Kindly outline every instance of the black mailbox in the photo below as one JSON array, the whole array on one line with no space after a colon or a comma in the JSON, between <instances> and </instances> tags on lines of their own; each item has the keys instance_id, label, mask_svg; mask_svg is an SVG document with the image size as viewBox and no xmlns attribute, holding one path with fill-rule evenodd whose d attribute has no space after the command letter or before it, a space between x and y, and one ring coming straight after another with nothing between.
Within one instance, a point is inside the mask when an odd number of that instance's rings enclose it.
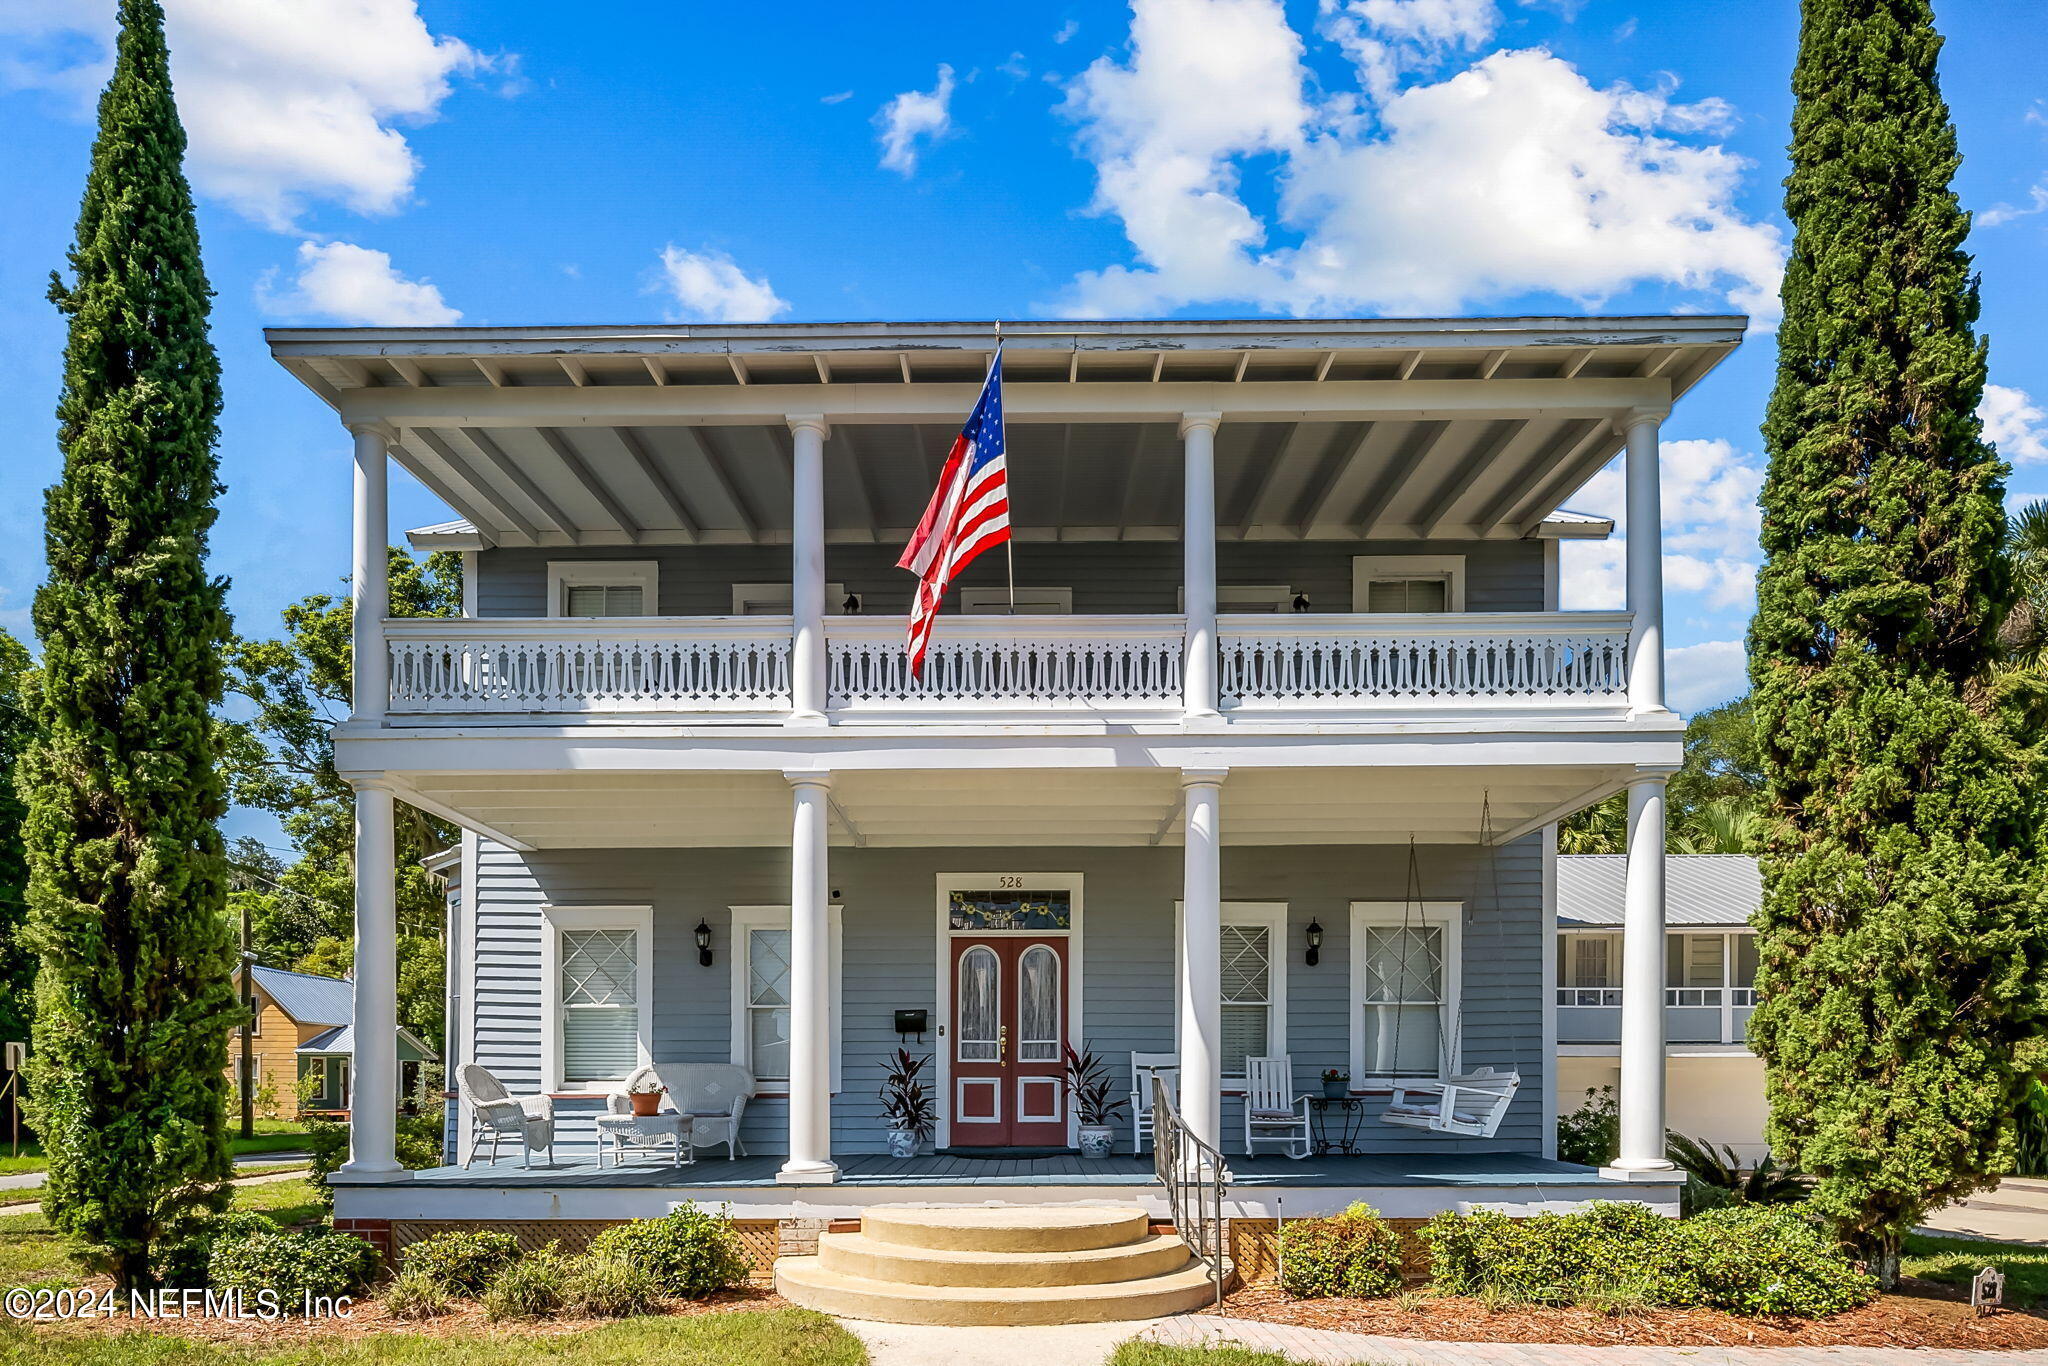
<instances>
[{"instance_id":1,"label":"black mailbox","mask_svg":"<svg viewBox=\"0 0 2048 1366\"><path fill-rule=\"evenodd\" d=\"M895 1031L900 1035L924 1034L928 1026L928 1012L924 1009L899 1009L894 1012Z\"/></svg>"}]
</instances>

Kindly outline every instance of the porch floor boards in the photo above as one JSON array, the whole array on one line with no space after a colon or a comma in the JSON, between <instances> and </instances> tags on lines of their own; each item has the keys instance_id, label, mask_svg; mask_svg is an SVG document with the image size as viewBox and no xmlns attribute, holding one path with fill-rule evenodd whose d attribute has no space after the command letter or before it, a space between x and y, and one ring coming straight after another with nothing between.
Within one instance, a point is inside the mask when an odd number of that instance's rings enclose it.
<instances>
[{"instance_id":1,"label":"porch floor boards","mask_svg":"<svg viewBox=\"0 0 2048 1366\"><path fill-rule=\"evenodd\" d=\"M1228 1157L1232 1188L1279 1187L1404 1187L1539 1186L1552 1183L1584 1184L1597 1179L1593 1169L1531 1155L1411 1152L1319 1157L1295 1161L1274 1155ZM1149 1186L1155 1181L1152 1157L1117 1156L1087 1161L1076 1155L1017 1159L980 1159L940 1156L899 1159L883 1155L853 1155L841 1158L841 1187L988 1186ZM539 1164L528 1170L515 1157L470 1168L448 1166L414 1172L408 1181L371 1184L506 1188L534 1186L648 1188L719 1188L773 1186L784 1159L780 1154L727 1159L701 1158L693 1165L680 1168L645 1162L599 1168L594 1161Z\"/></svg>"}]
</instances>

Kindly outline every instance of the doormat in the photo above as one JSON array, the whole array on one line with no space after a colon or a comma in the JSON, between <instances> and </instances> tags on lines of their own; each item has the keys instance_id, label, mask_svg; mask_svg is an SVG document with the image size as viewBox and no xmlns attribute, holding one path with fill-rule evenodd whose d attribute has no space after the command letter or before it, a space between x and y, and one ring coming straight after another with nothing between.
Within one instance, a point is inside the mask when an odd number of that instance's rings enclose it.
<instances>
[{"instance_id":1,"label":"doormat","mask_svg":"<svg viewBox=\"0 0 2048 1366\"><path fill-rule=\"evenodd\" d=\"M935 1155L950 1158L977 1159L1003 1159L1012 1160L1034 1158L1069 1157L1079 1155L1079 1148L1056 1146L995 1146L991 1147L950 1147L937 1149Z\"/></svg>"}]
</instances>

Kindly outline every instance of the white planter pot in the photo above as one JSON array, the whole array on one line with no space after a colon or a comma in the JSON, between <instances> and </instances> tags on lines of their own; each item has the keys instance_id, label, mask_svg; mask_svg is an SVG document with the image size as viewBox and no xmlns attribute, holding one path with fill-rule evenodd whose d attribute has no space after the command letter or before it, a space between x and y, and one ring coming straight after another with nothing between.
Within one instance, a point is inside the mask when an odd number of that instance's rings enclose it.
<instances>
[{"instance_id":1,"label":"white planter pot","mask_svg":"<svg viewBox=\"0 0 2048 1366\"><path fill-rule=\"evenodd\" d=\"M892 1129L887 1131L888 1147L890 1155L895 1158L911 1158L917 1155L919 1140L915 1131Z\"/></svg>"},{"instance_id":2,"label":"white planter pot","mask_svg":"<svg viewBox=\"0 0 2048 1366\"><path fill-rule=\"evenodd\" d=\"M1115 1140L1115 1130L1109 1126L1101 1125L1084 1125L1079 1128L1079 1143L1082 1155L1089 1158L1105 1158L1111 1155Z\"/></svg>"}]
</instances>

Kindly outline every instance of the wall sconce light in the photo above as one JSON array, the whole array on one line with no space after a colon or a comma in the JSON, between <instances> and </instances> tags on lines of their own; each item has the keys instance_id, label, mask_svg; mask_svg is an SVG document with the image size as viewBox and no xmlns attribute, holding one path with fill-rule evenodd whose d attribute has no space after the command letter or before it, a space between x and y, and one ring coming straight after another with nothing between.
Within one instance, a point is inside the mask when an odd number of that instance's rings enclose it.
<instances>
[{"instance_id":1,"label":"wall sconce light","mask_svg":"<svg viewBox=\"0 0 2048 1366\"><path fill-rule=\"evenodd\" d=\"M1311 967L1319 965L1322 941L1324 932L1319 920L1312 919L1306 930L1307 949L1306 954L1306 964Z\"/></svg>"},{"instance_id":2,"label":"wall sconce light","mask_svg":"<svg viewBox=\"0 0 2048 1366\"><path fill-rule=\"evenodd\" d=\"M711 947L712 932L707 922L701 919L693 934L698 952L698 959L700 966L708 967L713 964L713 956Z\"/></svg>"},{"instance_id":3,"label":"wall sconce light","mask_svg":"<svg viewBox=\"0 0 2048 1366\"><path fill-rule=\"evenodd\" d=\"M1291 608L1294 613L1304 613L1310 611L1310 600L1306 592L1296 594L1292 600Z\"/></svg>"}]
</instances>

